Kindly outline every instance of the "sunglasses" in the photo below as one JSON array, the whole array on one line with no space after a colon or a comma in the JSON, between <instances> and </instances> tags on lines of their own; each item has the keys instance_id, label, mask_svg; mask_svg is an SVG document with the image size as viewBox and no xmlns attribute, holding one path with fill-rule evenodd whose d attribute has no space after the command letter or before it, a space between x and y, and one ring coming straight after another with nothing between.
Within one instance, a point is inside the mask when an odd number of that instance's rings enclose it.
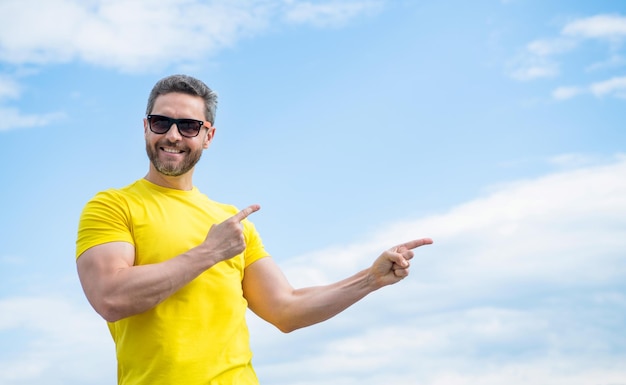
<instances>
[{"instance_id":1,"label":"sunglasses","mask_svg":"<svg viewBox=\"0 0 626 385\"><path fill-rule=\"evenodd\" d=\"M157 115L148 115L147 118L150 130L154 133L159 134L163 134L167 133L173 124L176 124L178 131L183 137L192 138L198 135L204 123L203 121L192 119L176 119L165 116Z\"/></svg>"}]
</instances>

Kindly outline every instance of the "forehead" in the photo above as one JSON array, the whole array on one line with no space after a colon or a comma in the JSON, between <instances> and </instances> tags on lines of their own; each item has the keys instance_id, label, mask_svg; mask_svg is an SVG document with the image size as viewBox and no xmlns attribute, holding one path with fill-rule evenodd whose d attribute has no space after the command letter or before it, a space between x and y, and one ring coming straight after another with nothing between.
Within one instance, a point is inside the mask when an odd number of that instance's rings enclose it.
<instances>
[{"instance_id":1,"label":"forehead","mask_svg":"<svg viewBox=\"0 0 626 385\"><path fill-rule=\"evenodd\" d=\"M181 93L173 92L157 96L151 114L163 115L175 118L191 118L201 120L205 120L205 107L204 100L199 96L192 95Z\"/></svg>"}]
</instances>

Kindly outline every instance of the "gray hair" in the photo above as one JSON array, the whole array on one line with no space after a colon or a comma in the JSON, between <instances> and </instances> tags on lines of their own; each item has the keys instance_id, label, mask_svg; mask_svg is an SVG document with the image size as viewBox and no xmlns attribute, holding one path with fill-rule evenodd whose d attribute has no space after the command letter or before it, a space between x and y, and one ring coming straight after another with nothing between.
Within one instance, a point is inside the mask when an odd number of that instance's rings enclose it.
<instances>
[{"instance_id":1,"label":"gray hair","mask_svg":"<svg viewBox=\"0 0 626 385\"><path fill-rule=\"evenodd\" d=\"M212 90L203 82L193 77L186 75L171 75L158 81L153 88L149 96L146 111L146 115L151 114L155 101L158 96L174 92L182 93L194 96L199 96L203 98L205 102L205 119L213 125L215 120L215 116L217 104L217 94Z\"/></svg>"}]
</instances>

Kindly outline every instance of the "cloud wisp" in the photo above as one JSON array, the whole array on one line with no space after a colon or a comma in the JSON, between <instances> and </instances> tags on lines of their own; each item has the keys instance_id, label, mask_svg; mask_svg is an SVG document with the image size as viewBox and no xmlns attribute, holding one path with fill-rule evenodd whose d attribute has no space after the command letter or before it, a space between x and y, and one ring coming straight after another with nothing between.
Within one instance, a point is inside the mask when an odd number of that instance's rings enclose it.
<instances>
[{"instance_id":1,"label":"cloud wisp","mask_svg":"<svg viewBox=\"0 0 626 385\"><path fill-rule=\"evenodd\" d=\"M558 58L572 52L584 49L585 43L589 41L596 41L607 45L607 59L593 62L580 70L587 71L595 71L617 67L623 67L626 61L623 57L623 43L626 38L626 16L612 14L608 15L602 14L573 20L564 25L557 37L538 39L528 43L522 52L514 59L510 77L520 81L528 81L546 78L555 78L561 75L561 66ZM614 77L610 79L599 80L589 85L570 85L557 87L552 93L552 97L556 100L566 100L584 94L588 94L598 97L609 96L624 98L626 88L623 77Z\"/></svg>"},{"instance_id":2,"label":"cloud wisp","mask_svg":"<svg viewBox=\"0 0 626 385\"><path fill-rule=\"evenodd\" d=\"M602 81L593 83L586 87L573 86L559 87L553 91L552 95L555 100L563 100L570 99L579 95L587 93L599 98L606 97L613 97L622 99L626 99L626 76L621 77L615 77Z\"/></svg>"},{"instance_id":3,"label":"cloud wisp","mask_svg":"<svg viewBox=\"0 0 626 385\"><path fill-rule=\"evenodd\" d=\"M23 113L17 108L4 107L0 106L0 115L4 117L0 122L0 132L24 128L40 127L45 126L54 121L57 121L65 116L63 113L59 112L44 114L27 114Z\"/></svg>"},{"instance_id":4,"label":"cloud wisp","mask_svg":"<svg viewBox=\"0 0 626 385\"><path fill-rule=\"evenodd\" d=\"M287 22L297 24L310 24L319 27L340 26L360 15L378 12L383 6L383 1L369 1L333 2L322 3L304 2L298 2L291 0L285 2L284 18Z\"/></svg>"},{"instance_id":5,"label":"cloud wisp","mask_svg":"<svg viewBox=\"0 0 626 385\"><path fill-rule=\"evenodd\" d=\"M603 39L617 41L621 41L626 38L626 17L614 14L608 15L598 15L573 21L567 24L562 30L562 35L569 36L588 38Z\"/></svg>"},{"instance_id":6,"label":"cloud wisp","mask_svg":"<svg viewBox=\"0 0 626 385\"><path fill-rule=\"evenodd\" d=\"M7 76L0 76L0 116L4 117L0 121L0 132L16 129L43 126L64 117L64 114L59 112L44 114L28 114L22 113L18 108L2 105L8 100L15 100L20 98L22 94L22 88L16 80Z\"/></svg>"}]
</instances>

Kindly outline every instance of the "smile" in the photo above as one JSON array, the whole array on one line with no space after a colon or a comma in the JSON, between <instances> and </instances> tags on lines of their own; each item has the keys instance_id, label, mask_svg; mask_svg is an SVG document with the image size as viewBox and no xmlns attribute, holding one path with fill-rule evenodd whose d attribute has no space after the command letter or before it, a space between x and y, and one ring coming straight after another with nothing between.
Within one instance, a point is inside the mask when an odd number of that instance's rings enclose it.
<instances>
[{"instance_id":1,"label":"smile","mask_svg":"<svg viewBox=\"0 0 626 385\"><path fill-rule=\"evenodd\" d=\"M161 147L161 150L167 153L174 154L180 154L184 152L184 151L178 149L166 147Z\"/></svg>"}]
</instances>

